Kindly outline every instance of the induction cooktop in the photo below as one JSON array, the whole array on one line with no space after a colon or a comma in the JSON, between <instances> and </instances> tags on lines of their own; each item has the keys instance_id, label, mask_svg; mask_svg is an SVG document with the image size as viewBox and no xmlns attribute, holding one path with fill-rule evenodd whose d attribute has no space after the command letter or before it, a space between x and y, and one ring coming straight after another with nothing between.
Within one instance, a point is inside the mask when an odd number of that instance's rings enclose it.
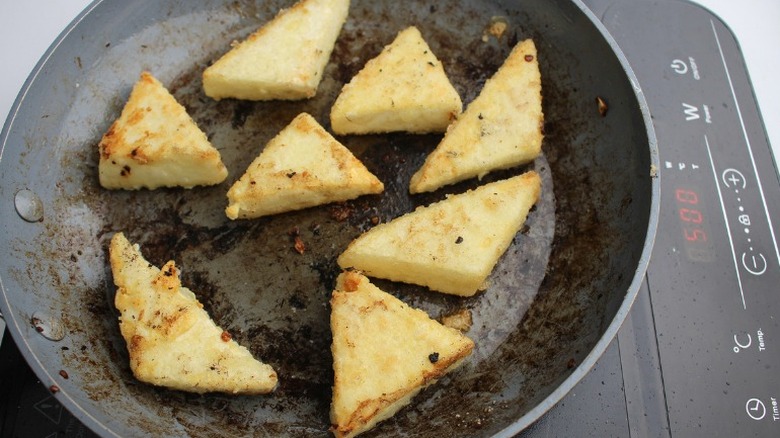
<instances>
[{"instance_id":1,"label":"induction cooktop","mask_svg":"<svg viewBox=\"0 0 780 438\"><path fill-rule=\"evenodd\" d=\"M780 352L777 347L780 285L780 253L778 246L780 191L777 169L737 41L726 25L706 10L684 1L627 2L592 0L586 2L615 37L635 71L650 108L658 142L660 160L661 204L658 233L646 278L631 313L605 355L573 391L522 436L582 436L693 437L780 436L780 381L777 377Z\"/></svg>"},{"instance_id":2,"label":"induction cooktop","mask_svg":"<svg viewBox=\"0 0 780 438\"><path fill-rule=\"evenodd\" d=\"M780 437L780 326L780 253L777 235L780 231L780 184L778 172L738 43L724 23L704 9L680 0L631 2L612 0L585 0L612 33L633 67L650 108L658 141L660 167L652 170L661 180L661 211L657 238L645 281L629 316L613 342L590 373L558 404L519 436L529 438L555 436L644 437L739 436ZM0 437L81 437L94 435L65 410L29 369L9 338L0 345L0 388L5 400L0 405Z\"/></svg>"}]
</instances>

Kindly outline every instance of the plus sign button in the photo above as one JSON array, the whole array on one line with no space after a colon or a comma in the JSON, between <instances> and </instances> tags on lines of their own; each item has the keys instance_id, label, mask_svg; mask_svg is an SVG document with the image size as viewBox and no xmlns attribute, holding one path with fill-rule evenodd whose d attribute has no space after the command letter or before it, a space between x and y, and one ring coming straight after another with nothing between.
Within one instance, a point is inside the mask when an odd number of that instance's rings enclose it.
<instances>
[{"instance_id":1,"label":"plus sign button","mask_svg":"<svg viewBox=\"0 0 780 438\"><path fill-rule=\"evenodd\" d=\"M732 188L746 188L746 181L744 175L736 169L728 169L723 172L722 177L724 183L727 187Z\"/></svg>"}]
</instances>

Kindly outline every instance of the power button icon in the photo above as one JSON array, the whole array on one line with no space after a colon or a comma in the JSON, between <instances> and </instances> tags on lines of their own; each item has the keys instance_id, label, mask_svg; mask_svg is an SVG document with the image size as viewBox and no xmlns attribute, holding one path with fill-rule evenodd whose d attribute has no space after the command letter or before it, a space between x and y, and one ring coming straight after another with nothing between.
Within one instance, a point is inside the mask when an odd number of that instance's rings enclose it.
<instances>
[{"instance_id":1,"label":"power button icon","mask_svg":"<svg viewBox=\"0 0 780 438\"><path fill-rule=\"evenodd\" d=\"M750 398L747 402L745 407L747 415L754 420L760 420L764 418L766 414L766 407L764 403L759 399L755 398Z\"/></svg>"}]
</instances>

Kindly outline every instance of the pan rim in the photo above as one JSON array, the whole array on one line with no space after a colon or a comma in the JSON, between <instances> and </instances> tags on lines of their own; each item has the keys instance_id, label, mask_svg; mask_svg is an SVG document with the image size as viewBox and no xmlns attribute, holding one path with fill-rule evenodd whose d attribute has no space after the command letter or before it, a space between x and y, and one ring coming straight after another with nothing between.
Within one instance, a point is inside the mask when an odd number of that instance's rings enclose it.
<instances>
[{"instance_id":1,"label":"pan rim","mask_svg":"<svg viewBox=\"0 0 780 438\"><path fill-rule=\"evenodd\" d=\"M644 244L634 276L627 290L624 300L602 336L588 354L565 380L543 400L512 424L497 433L494 437L511 438L533 424L558 403L587 375L612 342L629 313L644 281L654 245L660 213L660 177L652 171L658 168L660 162L657 139L651 117L650 110L639 82L627 58L612 35L591 10L580 0L568 0L580 9L609 45L623 69L632 86L644 123L647 135L650 161L651 166L647 171L651 176L650 209Z\"/></svg>"},{"instance_id":2,"label":"pan rim","mask_svg":"<svg viewBox=\"0 0 780 438\"><path fill-rule=\"evenodd\" d=\"M2 162L5 148L21 107L33 85L59 47L78 26L85 19L105 1L103 0L94 0L72 20L52 42L31 71L16 97L0 132L0 163ZM29 325L18 319L14 313L10 311L11 307L2 278L0 276L0 292L3 298L0 302L0 310L12 339L19 348L20 352L29 366L44 385L48 382L56 382L54 375L43 365L26 338L22 334L24 330L22 325ZM101 436L121 437L109 425L102 422L89 412L69 394L67 390L59 389L57 393L57 400L73 415L89 429Z\"/></svg>"}]
</instances>

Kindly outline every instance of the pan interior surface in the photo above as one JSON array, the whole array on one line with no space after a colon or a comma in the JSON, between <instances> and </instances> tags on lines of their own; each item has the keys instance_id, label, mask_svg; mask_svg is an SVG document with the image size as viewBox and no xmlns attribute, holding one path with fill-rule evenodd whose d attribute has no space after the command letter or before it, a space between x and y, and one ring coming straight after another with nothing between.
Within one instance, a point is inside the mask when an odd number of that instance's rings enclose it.
<instances>
[{"instance_id":1,"label":"pan interior surface","mask_svg":"<svg viewBox=\"0 0 780 438\"><path fill-rule=\"evenodd\" d=\"M492 436L514 425L535 420L527 415L570 379L603 338L631 293L651 231L652 189L650 140L635 89L612 47L574 2L558 0L438 2L434 0L392 1L354 1L315 98L296 102L212 101L202 93L201 72L231 46L275 15L288 1L104 2L93 4L55 43L27 82L3 130L0 160L1 244L6 253L0 264L3 315L18 345L44 384L59 386L58 399L91 428L104 436L328 436L332 373L328 300L339 270L335 260L352 239L373 226L454 193L533 169L542 175L543 193L523 228L491 274L487 290L469 299L439 294L414 286L376 280L378 286L436 318L464 311L472 315L469 335L477 346L463 366L419 394L412 403L366 436ZM465 103L472 101L518 41L533 37L539 52L545 118L543 155L531 164L422 195L409 196L407 182L442 136L399 134L337 137L386 185L384 194L255 220L231 221L225 217L226 191L270 139L303 110L329 129L329 110L344 83L408 25L417 25ZM113 303L115 289L107 261L107 241L120 230L158 267L172 259L182 268L182 283L193 291L217 323L279 373L279 388L268 396L197 395L146 386L133 379ZM222 185L189 190L105 191L97 184L98 141L119 113L142 70L152 71L178 99L220 152L231 175ZM24 221L12 204L19 193L31 193L42 201L43 220ZM305 243L303 254L293 248L296 237ZM505 32L491 32L497 22L507 24ZM606 113L599 111L598 98L608 105Z\"/></svg>"}]
</instances>

